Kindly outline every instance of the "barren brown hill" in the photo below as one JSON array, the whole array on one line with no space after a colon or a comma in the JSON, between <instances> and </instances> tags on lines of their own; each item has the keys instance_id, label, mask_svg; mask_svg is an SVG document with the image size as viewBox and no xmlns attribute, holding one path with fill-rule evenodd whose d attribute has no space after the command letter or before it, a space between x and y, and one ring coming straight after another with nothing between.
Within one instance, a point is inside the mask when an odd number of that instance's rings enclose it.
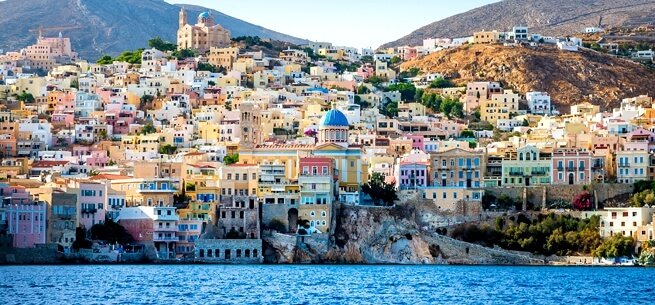
<instances>
[{"instance_id":1,"label":"barren brown hill","mask_svg":"<svg viewBox=\"0 0 655 305\"><path fill-rule=\"evenodd\" d=\"M450 38L471 36L475 31L490 30L509 31L513 26L520 25L529 26L531 32L552 36L578 34L584 31L585 27L598 26L600 22L602 27L606 28L647 24L655 22L655 0L505 0L487 5L427 25L395 41L385 44L381 48L409 45L422 45L422 40L427 38L444 37Z\"/></svg>"},{"instance_id":2,"label":"barren brown hill","mask_svg":"<svg viewBox=\"0 0 655 305\"><path fill-rule=\"evenodd\" d=\"M550 93L553 101L560 111L568 111L570 105L585 101L598 105L605 109L617 106L623 98L632 97L643 94L655 95L655 72L640 64L588 50L576 52L561 51L554 47L507 47L499 45L470 45L435 53L424 58L402 64L401 69L406 70L414 67L418 68L424 73L439 72L462 84L473 81L499 81L508 88L513 88L523 94L529 91L544 91Z\"/></svg>"}]
</instances>

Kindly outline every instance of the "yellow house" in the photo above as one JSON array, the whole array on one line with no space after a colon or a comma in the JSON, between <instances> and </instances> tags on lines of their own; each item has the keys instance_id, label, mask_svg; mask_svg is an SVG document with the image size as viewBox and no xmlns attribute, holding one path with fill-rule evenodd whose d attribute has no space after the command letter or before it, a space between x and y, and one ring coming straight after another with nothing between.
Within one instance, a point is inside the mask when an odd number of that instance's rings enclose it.
<instances>
[{"instance_id":1,"label":"yellow house","mask_svg":"<svg viewBox=\"0 0 655 305\"><path fill-rule=\"evenodd\" d=\"M104 181L108 183L114 194L123 196L126 201L126 207L141 206L173 206L173 196L177 191L179 187L179 180L172 178L134 178L127 176L104 174L99 174L90 179L94 181Z\"/></svg>"},{"instance_id":2,"label":"yellow house","mask_svg":"<svg viewBox=\"0 0 655 305\"><path fill-rule=\"evenodd\" d=\"M491 100L482 100L480 109L481 119L495 125L498 120L505 119L509 119L511 114L518 113L520 96L511 90L506 90L501 94L493 94Z\"/></svg>"},{"instance_id":3,"label":"yellow house","mask_svg":"<svg viewBox=\"0 0 655 305\"><path fill-rule=\"evenodd\" d=\"M473 43L476 44L492 44L499 43L500 41L500 33L496 31L483 31L479 32L475 32L473 36Z\"/></svg>"},{"instance_id":4,"label":"yellow house","mask_svg":"<svg viewBox=\"0 0 655 305\"><path fill-rule=\"evenodd\" d=\"M419 103L412 103L400 102L398 105L398 116L401 117L406 118L410 118L416 116L425 116L426 114L426 107L423 105Z\"/></svg>"},{"instance_id":5,"label":"yellow house","mask_svg":"<svg viewBox=\"0 0 655 305\"><path fill-rule=\"evenodd\" d=\"M160 137L158 133L153 134L143 135L131 135L123 136L121 140L121 149L128 149L133 150L139 152L152 152L150 151L158 152L159 146Z\"/></svg>"}]
</instances>

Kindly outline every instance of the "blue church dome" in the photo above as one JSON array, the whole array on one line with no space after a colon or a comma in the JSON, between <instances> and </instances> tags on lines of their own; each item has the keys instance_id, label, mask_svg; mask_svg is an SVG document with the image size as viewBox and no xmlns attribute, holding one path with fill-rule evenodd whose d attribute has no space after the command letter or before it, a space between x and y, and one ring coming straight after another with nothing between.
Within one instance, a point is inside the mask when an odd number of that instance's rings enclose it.
<instances>
[{"instance_id":1,"label":"blue church dome","mask_svg":"<svg viewBox=\"0 0 655 305\"><path fill-rule=\"evenodd\" d=\"M340 111L336 109L330 109L324 116L321 121L320 126L346 127L349 127L349 123L347 117Z\"/></svg>"},{"instance_id":2,"label":"blue church dome","mask_svg":"<svg viewBox=\"0 0 655 305\"><path fill-rule=\"evenodd\" d=\"M200 18L210 18L210 16L209 12L203 12L197 17Z\"/></svg>"}]
</instances>

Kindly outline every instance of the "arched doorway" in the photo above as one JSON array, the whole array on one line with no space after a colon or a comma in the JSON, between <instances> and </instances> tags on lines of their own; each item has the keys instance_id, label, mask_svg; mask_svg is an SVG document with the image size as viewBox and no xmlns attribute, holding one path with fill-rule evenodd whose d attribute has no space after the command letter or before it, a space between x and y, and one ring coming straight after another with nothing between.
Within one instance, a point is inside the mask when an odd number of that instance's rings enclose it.
<instances>
[{"instance_id":1,"label":"arched doorway","mask_svg":"<svg viewBox=\"0 0 655 305\"><path fill-rule=\"evenodd\" d=\"M568 181L569 185L573 185L575 181L573 180L575 180L574 175L573 173L569 173L568 177Z\"/></svg>"},{"instance_id":2,"label":"arched doorway","mask_svg":"<svg viewBox=\"0 0 655 305\"><path fill-rule=\"evenodd\" d=\"M295 233L297 228L298 216L298 210L295 208L291 208L288 212L288 220L289 230L287 230L291 233Z\"/></svg>"}]
</instances>

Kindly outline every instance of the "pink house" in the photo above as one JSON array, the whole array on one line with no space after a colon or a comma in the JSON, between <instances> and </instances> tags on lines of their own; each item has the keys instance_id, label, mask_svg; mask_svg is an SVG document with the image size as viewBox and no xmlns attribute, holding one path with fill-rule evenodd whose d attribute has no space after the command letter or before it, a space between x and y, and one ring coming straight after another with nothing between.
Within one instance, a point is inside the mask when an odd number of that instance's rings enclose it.
<instances>
[{"instance_id":1,"label":"pink house","mask_svg":"<svg viewBox=\"0 0 655 305\"><path fill-rule=\"evenodd\" d=\"M581 185L590 183L591 179L592 156L589 151L581 149L574 149L569 148L565 149L557 149L553 152L552 159L552 178L553 184L560 184Z\"/></svg>"},{"instance_id":2,"label":"pink house","mask_svg":"<svg viewBox=\"0 0 655 305\"><path fill-rule=\"evenodd\" d=\"M418 150L424 151L425 147L424 142L424 137L419 135L407 135L412 141L412 148Z\"/></svg>"},{"instance_id":3,"label":"pink house","mask_svg":"<svg viewBox=\"0 0 655 305\"><path fill-rule=\"evenodd\" d=\"M408 154L401 157L399 161L398 174L399 188L404 189L414 189L428 186L428 178L429 174L428 167L431 159L430 155L419 150L413 150Z\"/></svg>"},{"instance_id":4,"label":"pink house","mask_svg":"<svg viewBox=\"0 0 655 305\"><path fill-rule=\"evenodd\" d=\"M6 184L0 184L0 200L1 198L0 204L5 205L25 205L31 203L30 195L23 186L9 186Z\"/></svg>"},{"instance_id":5,"label":"pink house","mask_svg":"<svg viewBox=\"0 0 655 305\"><path fill-rule=\"evenodd\" d=\"M149 207L142 206L138 207L128 207L120 209L118 220L119 224L124 227L129 234L133 237L135 241L140 242L153 241L154 220L155 216L154 211L154 207Z\"/></svg>"},{"instance_id":6,"label":"pink house","mask_svg":"<svg viewBox=\"0 0 655 305\"><path fill-rule=\"evenodd\" d=\"M365 64L358 68L356 73L360 76L365 79L367 79L374 75L375 75L375 68L369 64Z\"/></svg>"},{"instance_id":7,"label":"pink house","mask_svg":"<svg viewBox=\"0 0 655 305\"><path fill-rule=\"evenodd\" d=\"M18 248L32 248L39 244L46 244L46 204L17 204L7 206L8 233L13 236L13 247Z\"/></svg>"},{"instance_id":8,"label":"pink house","mask_svg":"<svg viewBox=\"0 0 655 305\"><path fill-rule=\"evenodd\" d=\"M70 112L59 112L61 113L56 113L52 114L51 119L52 124L61 126L62 125L68 127L73 126L74 124L74 113Z\"/></svg>"},{"instance_id":9,"label":"pink house","mask_svg":"<svg viewBox=\"0 0 655 305\"><path fill-rule=\"evenodd\" d=\"M103 150L93 150L87 158L86 160L86 164L93 167L102 167L106 166L109 162L109 158L107 155L107 151Z\"/></svg>"},{"instance_id":10,"label":"pink house","mask_svg":"<svg viewBox=\"0 0 655 305\"><path fill-rule=\"evenodd\" d=\"M106 215L107 189L107 185L103 183L90 181L79 182L79 190L77 206L79 225L89 230L94 225L103 223Z\"/></svg>"}]
</instances>

